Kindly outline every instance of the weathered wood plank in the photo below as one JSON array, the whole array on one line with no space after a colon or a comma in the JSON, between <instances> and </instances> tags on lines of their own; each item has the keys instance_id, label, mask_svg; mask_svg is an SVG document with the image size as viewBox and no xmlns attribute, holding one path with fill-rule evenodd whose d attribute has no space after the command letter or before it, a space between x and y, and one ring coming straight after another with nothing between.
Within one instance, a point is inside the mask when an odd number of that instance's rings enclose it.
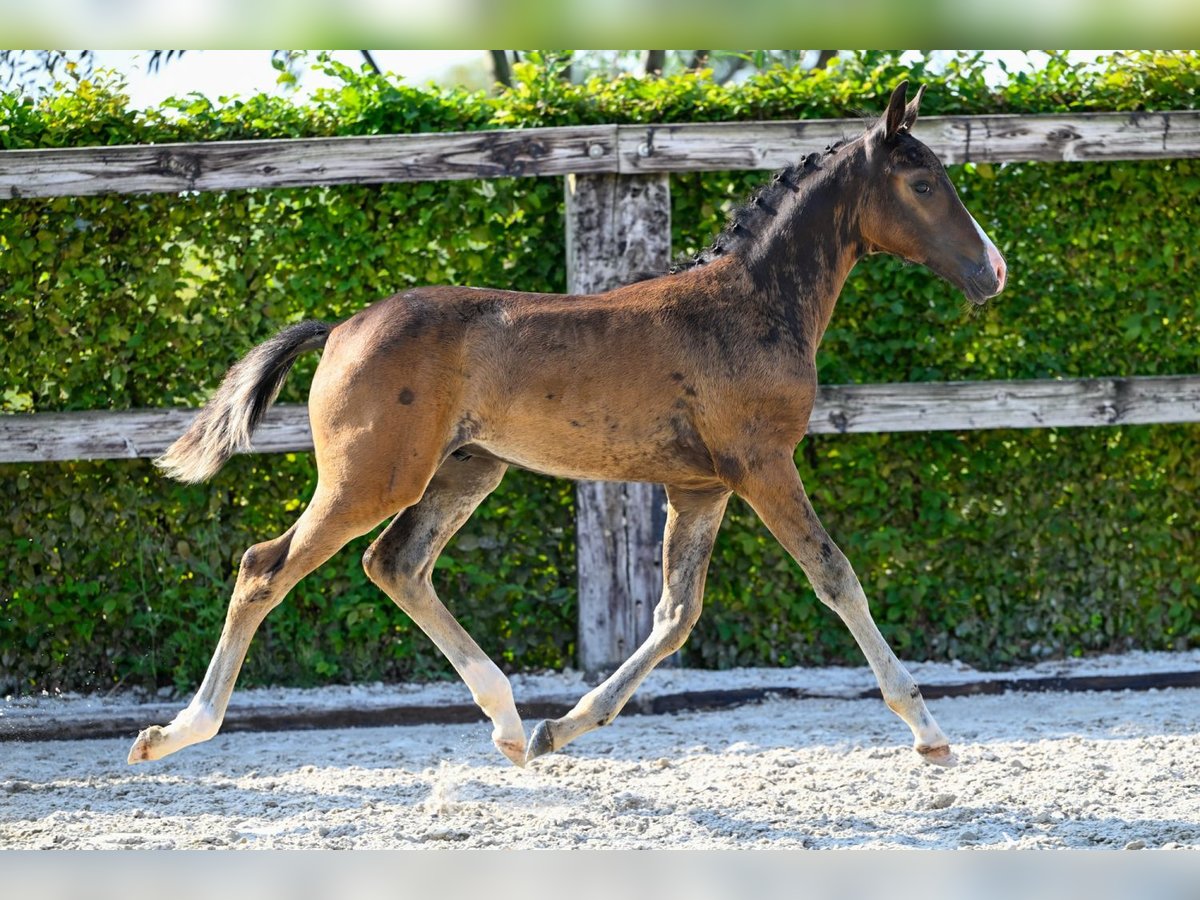
<instances>
[{"instance_id":1,"label":"weathered wood plank","mask_svg":"<svg viewBox=\"0 0 1200 900\"><path fill-rule=\"evenodd\" d=\"M842 385L820 387L809 430L814 434L1098 426L1200 422L1200 375L1117 378ZM0 416L0 463L150 457L158 455L184 431L197 411L189 409L13 414ZM254 452L308 451L312 448L306 406L284 404L271 409L255 437ZM627 564L635 569L658 568L658 555ZM613 507L612 521L620 521L625 501Z\"/></svg>"},{"instance_id":2,"label":"weathered wood plank","mask_svg":"<svg viewBox=\"0 0 1200 900\"><path fill-rule=\"evenodd\" d=\"M443 180L577 173L637 173L779 168L838 139L856 137L864 124L856 119L702 123L641 126L607 125L453 133L244 141L0 151L0 197L34 197ZM918 121L915 132L947 162L1101 161L1200 157L1200 111L925 117Z\"/></svg>"},{"instance_id":3,"label":"weathered wood plank","mask_svg":"<svg viewBox=\"0 0 1200 900\"><path fill-rule=\"evenodd\" d=\"M616 171L616 125L591 126L383 136L262 140L7 151L0 153L0 198L96 195L104 193L168 192L487 178Z\"/></svg>"},{"instance_id":4,"label":"weathered wood plank","mask_svg":"<svg viewBox=\"0 0 1200 900\"><path fill-rule=\"evenodd\" d=\"M1200 111L1176 111L1159 113L1142 112L1028 116L1004 115L969 117L933 117L917 120L913 133L935 149L946 164L970 162L1073 162L1139 160L1200 157Z\"/></svg>"},{"instance_id":5,"label":"weathered wood plank","mask_svg":"<svg viewBox=\"0 0 1200 900\"><path fill-rule=\"evenodd\" d=\"M918 119L913 133L932 148L946 164L969 162L1072 161L1106 161L1200 157L1200 111L1173 111L1158 113L1095 113L1052 115L933 116ZM838 140L856 138L865 124L858 120L798 120L794 121L701 123L620 127L619 134L620 172L663 172L777 169Z\"/></svg>"},{"instance_id":6,"label":"weathered wood plank","mask_svg":"<svg viewBox=\"0 0 1200 900\"><path fill-rule=\"evenodd\" d=\"M118 411L98 411L0 415L0 462L34 462L157 457L187 429L198 410L173 408ZM267 453L312 450L312 442L306 405L282 404L271 409L254 436L254 451Z\"/></svg>"},{"instance_id":7,"label":"weathered wood plank","mask_svg":"<svg viewBox=\"0 0 1200 900\"><path fill-rule=\"evenodd\" d=\"M810 433L896 432L1004 428L1067 427L1200 422L1200 375L1082 379L917 383L821 386L809 427Z\"/></svg>"},{"instance_id":8,"label":"weathered wood plank","mask_svg":"<svg viewBox=\"0 0 1200 900\"><path fill-rule=\"evenodd\" d=\"M577 649L580 667L592 677L618 667L649 634L662 587L661 550L665 496L658 485L582 481L578 486L576 518L579 613ZM670 263L670 201L668 176L580 175L566 178L568 290L574 294L608 290L645 271L663 272Z\"/></svg>"}]
</instances>

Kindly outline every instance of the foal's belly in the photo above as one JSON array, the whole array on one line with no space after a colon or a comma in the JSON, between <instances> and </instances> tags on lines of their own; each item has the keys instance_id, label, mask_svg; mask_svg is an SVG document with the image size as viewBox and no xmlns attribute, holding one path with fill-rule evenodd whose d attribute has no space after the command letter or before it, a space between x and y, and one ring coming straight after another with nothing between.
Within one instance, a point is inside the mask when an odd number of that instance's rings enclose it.
<instances>
[{"instance_id":1,"label":"foal's belly","mask_svg":"<svg viewBox=\"0 0 1200 900\"><path fill-rule=\"evenodd\" d=\"M535 421L506 421L471 443L478 450L521 468L553 476L585 480L640 481L686 485L715 482L716 475L709 449L684 411L664 410L660 416L646 409L632 422L610 409L593 413L581 410L563 417L541 416Z\"/></svg>"}]
</instances>

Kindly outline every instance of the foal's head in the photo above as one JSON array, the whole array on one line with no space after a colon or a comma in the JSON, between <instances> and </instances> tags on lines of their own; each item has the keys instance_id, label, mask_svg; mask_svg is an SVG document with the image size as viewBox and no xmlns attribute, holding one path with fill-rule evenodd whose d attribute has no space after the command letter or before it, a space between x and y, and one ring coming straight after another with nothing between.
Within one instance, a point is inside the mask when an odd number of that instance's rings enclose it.
<instances>
[{"instance_id":1,"label":"foal's head","mask_svg":"<svg viewBox=\"0 0 1200 900\"><path fill-rule=\"evenodd\" d=\"M906 104L907 82L903 82L894 90L884 117L865 137L871 187L863 199L862 231L870 251L889 253L924 265L963 291L968 299L979 305L1004 290L1007 271L1003 256L964 207L939 160L931 150L911 135L924 87Z\"/></svg>"}]
</instances>

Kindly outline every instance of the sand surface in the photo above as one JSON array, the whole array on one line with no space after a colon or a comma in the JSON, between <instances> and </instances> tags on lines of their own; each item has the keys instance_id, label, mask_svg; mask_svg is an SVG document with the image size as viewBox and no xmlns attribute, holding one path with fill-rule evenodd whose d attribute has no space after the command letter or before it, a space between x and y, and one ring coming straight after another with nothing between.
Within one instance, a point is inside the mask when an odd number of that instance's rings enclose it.
<instances>
[{"instance_id":1,"label":"sand surface","mask_svg":"<svg viewBox=\"0 0 1200 900\"><path fill-rule=\"evenodd\" d=\"M961 764L950 770L924 764L910 749L908 729L878 700L818 699L776 700L730 709L662 715L628 715L521 771L492 749L486 724L430 725L326 731L226 734L157 762L131 767L124 763L130 740L0 742L0 848L705 847L1200 848L1200 689L958 697L930 701L931 709L953 742ZM646 690L708 689L766 682L850 690L870 675L850 668L821 679L821 670L662 673ZM1064 674L1185 670L1198 667L1195 654L1144 654L1038 667ZM0 706L0 721L109 703L134 703L136 698L11 698ZM348 694L396 696L396 689L376 686L304 692L243 692L240 701L346 702ZM516 682L545 696L579 692L579 677L569 673ZM407 696L459 697L460 685L407 689ZM940 676L988 677L950 666ZM913 665L917 679L929 682L936 669Z\"/></svg>"}]
</instances>

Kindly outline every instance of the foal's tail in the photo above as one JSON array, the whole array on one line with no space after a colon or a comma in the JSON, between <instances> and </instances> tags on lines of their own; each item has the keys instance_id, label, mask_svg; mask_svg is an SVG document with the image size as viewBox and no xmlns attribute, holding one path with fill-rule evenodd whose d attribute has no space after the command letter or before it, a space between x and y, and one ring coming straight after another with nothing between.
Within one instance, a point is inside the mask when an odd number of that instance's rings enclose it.
<instances>
[{"instance_id":1,"label":"foal's tail","mask_svg":"<svg viewBox=\"0 0 1200 900\"><path fill-rule=\"evenodd\" d=\"M291 326L255 348L229 370L215 394L186 431L155 463L168 476L186 482L200 482L212 477L236 451L249 449L251 435L277 396L288 372L301 352L323 348L333 327L326 323L311 321Z\"/></svg>"}]
</instances>

